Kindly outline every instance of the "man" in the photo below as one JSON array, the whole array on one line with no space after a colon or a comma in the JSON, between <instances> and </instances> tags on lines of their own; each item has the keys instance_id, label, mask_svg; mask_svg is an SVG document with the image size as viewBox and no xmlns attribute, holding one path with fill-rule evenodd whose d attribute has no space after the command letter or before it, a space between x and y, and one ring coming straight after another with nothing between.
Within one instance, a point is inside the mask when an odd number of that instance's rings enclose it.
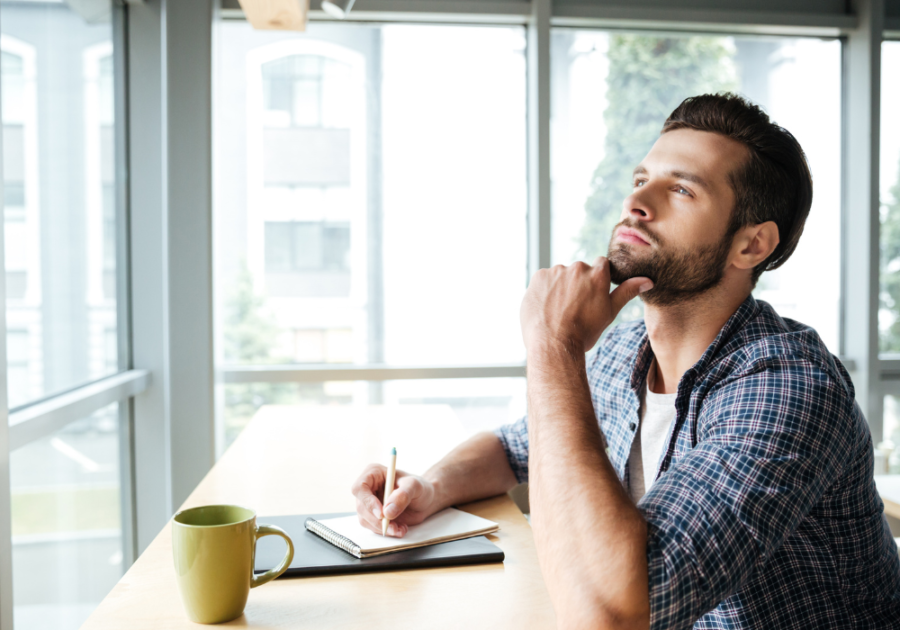
<instances>
[{"instance_id":1,"label":"man","mask_svg":"<svg viewBox=\"0 0 900 630\"><path fill-rule=\"evenodd\" d=\"M872 441L847 372L811 328L782 317L750 295L761 273L784 264L796 247L812 201L812 183L805 156L792 134L770 122L760 109L735 95L689 97L671 114L653 148L634 172L634 185L610 244L608 258L540 271L533 278L521 306L521 324L527 352L528 418L466 441L421 477L402 473L384 508L394 537L444 507L501 493L530 478L531 521L540 563L561 628L883 628L900 626L900 562L874 485ZM379 531L384 467L372 465L353 484L361 523ZM645 304L645 320L613 327L590 357L585 357L625 303L639 294Z\"/></svg>"}]
</instances>

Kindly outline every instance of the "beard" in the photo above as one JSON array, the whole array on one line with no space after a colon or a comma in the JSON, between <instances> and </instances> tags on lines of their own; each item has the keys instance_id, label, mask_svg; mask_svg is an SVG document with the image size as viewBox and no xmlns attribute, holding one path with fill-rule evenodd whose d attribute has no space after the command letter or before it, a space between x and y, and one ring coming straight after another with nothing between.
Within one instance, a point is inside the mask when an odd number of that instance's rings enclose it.
<instances>
[{"instance_id":1,"label":"beard","mask_svg":"<svg viewBox=\"0 0 900 630\"><path fill-rule=\"evenodd\" d=\"M643 226L622 220L615 228L609 245L608 258L612 283L619 284L633 277L647 277L654 282L653 288L641 294L643 302L658 306L668 306L685 302L717 286L724 277L725 265L735 231L729 228L719 243L690 249L667 247L660 237L650 234ZM622 225L638 231L648 241L657 245L657 252L650 252L643 256L637 255L633 248L638 246L620 242L614 244L615 232Z\"/></svg>"}]
</instances>

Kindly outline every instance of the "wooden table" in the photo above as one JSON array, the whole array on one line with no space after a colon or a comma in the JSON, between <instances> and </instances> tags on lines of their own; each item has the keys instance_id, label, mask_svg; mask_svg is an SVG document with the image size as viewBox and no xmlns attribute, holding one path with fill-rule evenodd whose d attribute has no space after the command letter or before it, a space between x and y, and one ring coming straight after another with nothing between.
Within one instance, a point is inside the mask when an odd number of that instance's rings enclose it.
<instances>
[{"instance_id":1,"label":"wooden table","mask_svg":"<svg viewBox=\"0 0 900 630\"><path fill-rule=\"evenodd\" d=\"M280 628L400 629L445 628L555 628L555 618L540 570L529 523L506 495L462 506L465 511L499 522L501 530L489 538L506 552L505 563L499 564L309 578L282 579L252 590L243 616L223 626L275 629ZM256 509L263 524L266 515L350 511L356 509L349 487L366 463L385 460L391 445L398 448L398 467L420 473L466 437L449 406L401 406L355 407L264 407L190 496L183 507L217 503L234 503ZM171 528L167 525L83 625L83 630L173 629L202 627L187 620L177 588L171 549Z\"/></svg>"}]
</instances>

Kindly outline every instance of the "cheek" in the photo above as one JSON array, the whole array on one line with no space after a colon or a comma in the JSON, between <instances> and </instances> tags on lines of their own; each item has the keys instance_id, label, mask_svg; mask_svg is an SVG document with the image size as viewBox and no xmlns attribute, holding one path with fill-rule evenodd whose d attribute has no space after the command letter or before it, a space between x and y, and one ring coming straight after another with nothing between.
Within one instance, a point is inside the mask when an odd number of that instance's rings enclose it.
<instances>
[{"instance_id":1,"label":"cheek","mask_svg":"<svg viewBox=\"0 0 900 630\"><path fill-rule=\"evenodd\" d=\"M684 218L678 222L673 221L669 231L673 242L688 247L718 243L726 227L719 216L713 213L697 213L682 217Z\"/></svg>"}]
</instances>

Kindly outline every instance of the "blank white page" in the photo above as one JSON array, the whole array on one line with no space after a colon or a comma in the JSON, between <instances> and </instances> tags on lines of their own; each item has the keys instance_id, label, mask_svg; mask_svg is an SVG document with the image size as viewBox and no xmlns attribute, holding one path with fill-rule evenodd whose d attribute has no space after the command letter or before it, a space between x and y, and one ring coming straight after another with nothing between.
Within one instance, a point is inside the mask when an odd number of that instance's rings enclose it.
<instances>
[{"instance_id":1,"label":"blank white page","mask_svg":"<svg viewBox=\"0 0 900 630\"><path fill-rule=\"evenodd\" d=\"M495 522L452 508L448 508L433 515L420 524L410 526L406 535L399 538L377 534L361 526L356 515L322 520L318 522L335 532L349 539L359 546L364 553L417 546L460 539L493 532L499 530L499 525Z\"/></svg>"}]
</instances>

